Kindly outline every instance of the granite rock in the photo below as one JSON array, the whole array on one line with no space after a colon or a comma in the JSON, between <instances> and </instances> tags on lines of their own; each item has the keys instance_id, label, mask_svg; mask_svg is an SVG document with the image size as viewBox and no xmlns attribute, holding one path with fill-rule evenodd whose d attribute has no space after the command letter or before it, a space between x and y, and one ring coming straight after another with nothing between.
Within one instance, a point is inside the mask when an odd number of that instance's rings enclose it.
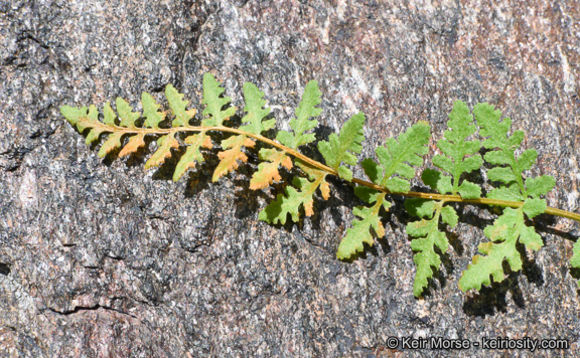
<instances>
[{"instance_id":1,"label":"granite rock","mask_svg":"<svg viewBox=\"0 0 580 358\"><path fill-rule=\"evenodd\" d=\"M363 156L373 156L373 148L422 119L432 124L434 140L441 138L452 103L459 98L471 106L484 100L497 106L527 133L524 145L538 149L539 159L531 174L554 175L558 187L547 196L548 205L578 212L580 204L580 130L578 6L565 0L504 1L493 5L486 1L252 1L84 1L0 1L0 356L38 357L359 356L528 356L530 351L506 350L431 351L388 348L389 337L438 337L478 341L485 337L565 338L571 348L556 353L572 357L580 354L579 293L568 263L579 226L568 220L545 217L535 222L546 244L539 253L528 253L523 272L478 293L461 293L456 283L483 239L483 228L496 214L486 208L456 206L461 214L444 267L424 298L413 298L414 263L404 225L409 219L399 208L387 215L387 236L351 263L336 260L337 243L350 223L354 198L351 187L333 181L334 199L316 202L316 214L296 225L270 226L258 220L256 215L276 191L253 192L248 189L248 176L257 162L255 152L247 166L214 184L210 180L216 156L175 185L170 179L172 161L159 169L144 173L142 157L102 161L57 111L60 105L102 104L120 95L136 106L142 90L161 98L164 86L171 82L199 109L202 74L210 70L222 81L236 105L242 104L241 85L250 80L264 91L280 127L285 129L307 80L318 79L324 98L317 137L324 138L360 109L368 116ZM535 356L552 356L555 351L539 350Z\"/></svg>"}]
</instances>

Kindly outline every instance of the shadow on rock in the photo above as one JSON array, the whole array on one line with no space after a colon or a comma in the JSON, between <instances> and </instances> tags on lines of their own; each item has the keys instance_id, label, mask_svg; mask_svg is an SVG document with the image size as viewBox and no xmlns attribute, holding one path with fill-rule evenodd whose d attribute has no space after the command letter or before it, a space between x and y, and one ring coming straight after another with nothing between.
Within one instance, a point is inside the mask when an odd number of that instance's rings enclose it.
<instances>
[{"instance_id":1,"label":"shadow on rock","mask_svg":"<svg viewBox=\"0 0 580 358\"><path fill-rule=\"evenodd\" d=\"M489 287L484 287L472 297L467 298L463 306L464 313L469 316L480 317L490 316L494 315L498 312L506 312L507 302L506 297L508 292L510 292L514 302L519 308L525 308L525 304L520 287L517 282L517 277L520 275L512 273L500 283L494 283Z\"/></svg>"}]
</instances>

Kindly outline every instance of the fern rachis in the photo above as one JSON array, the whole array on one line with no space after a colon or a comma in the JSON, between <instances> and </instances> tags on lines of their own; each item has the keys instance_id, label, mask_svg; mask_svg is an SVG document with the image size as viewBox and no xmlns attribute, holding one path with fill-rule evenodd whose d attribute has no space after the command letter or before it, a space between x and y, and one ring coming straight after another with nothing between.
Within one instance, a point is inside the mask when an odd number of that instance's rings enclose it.
<instances>
[{"instance_id":1,"label":"fern rachis","mask_svg":"<svg viewBox=\"0 0 580 358\"><path fill-rule=\"evenodd\" d=\"M146 169L160 165L173 155L172 148L186 147L174 170L173 180L178 181L189 170L205 160L202 152L215 148L211 132L231 134L220 142L219 161L211 180L216 181L237 169L240 163L248 161L247 153L258 141L265 145L259 152L260 163L250 182L250 190L260 190L282 180L280 169L291 170L298 174L270 204L260 212L259 218L267 222L285 224L288 218L295 222L300 220L301 213L312 216L314 200L327 200L332 193L327 178L330 174L353 184L356 195L366 204L354 208L355 219L338 246L338 259L349 259L364 250L364 244L373 245L374 238L386 235L381 213L392 206L390 195L400 195L410 198L404 203L408 213L420 219L407 224L417 270L413 292L420 297L442 262L438 254L446 252L448 245L445 232L440 231L440 222L454 228L460 219L450 203L481 204L503 207L503 213L483 232L491 241L479 244L480 255L476 255L459 282L460 288L465 291L503 280L503 263L507 262L513 271L521 270L521 259L515 247L517 241L532 250L539 250L543 243L538 234L524 221L543 213L560 216L580 221L580 214L548 207L543 197L554 185L553 177L524 178L524 171L529 170L537 158L537 152L529 149L516 156L516 151L523 139L523 132L517 131L510 135L511 119L501 119L501 113L488 104L476 105L472 114L464 103L456 102L449 116L448 129L436 145L440 151L431 161L439 170L428 168L423 171L420 179L435 192L429 193L410 191L410 180L416 176L416 168L423 166L431 133L428 123L418 122L397 138L391 138L375 150L378 161L368 157L359 162L370 181L354 178L351 167L359 164L357 156L362 151L364 114L358 112L345 123L338 134L330 134L328 141L319 141L316 145L326 164L315 160L301 153L299 147L316 141L312 130L319 124L315 118L321 114L321 95L316 81L309 81L288 130L278 132L274 141L263 134L276 126L261 92L254 84L244 83L243 90L245 105L240 128L224 125L237 111L223 94L224 90L212 74L205 74L203 80L203 110L200 118L173 86L167 85L165 92L170 111L164 112L152 96L146 93L141 96L142 113L134 111L126 101L120 98L115 101L117 114L107 102L104 106L102 118L94 105L77 108L62 105L61 111L65 118L81 132L89 130L85 142L90 145L102 136L107 136L98 153L101 158L117 150L119 157L130 155L145 145L145 136L157 138L157 148L145 164ZM494 167L486 172L496 187L481 199L481 187L464 179L464 174L482 169L483 160ZM580 268L580 243L576 242L571 262L571 267ZM481 146L488 150L482 158L479 153ZM170 125L163 125L169 112Z\"/></svg>"}]
</instances>

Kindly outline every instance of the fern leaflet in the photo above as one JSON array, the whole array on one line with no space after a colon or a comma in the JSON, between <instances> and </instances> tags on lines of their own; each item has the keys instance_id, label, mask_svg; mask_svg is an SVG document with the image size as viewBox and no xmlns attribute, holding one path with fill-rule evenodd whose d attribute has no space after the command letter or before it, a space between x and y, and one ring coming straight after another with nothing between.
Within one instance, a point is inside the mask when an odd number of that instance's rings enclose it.
<instances>
[{"instance_id":1,"label":"fern leaflet","mask_svg":"<svg viewBox=\"0 0 580 358\"><path fill-rule=\"evenodd\" d=\"M364 140L364 134L363 129L365 118L363 113L359 112L346 122L341 129L339 136L334 133L330 134L329 141L319 141L318 148L325 160L328 166L337 171L339 177L350 181L352 178L352 170L345 166L341 165L341 163L352 165L357 165L357 156L362 150L362 143Z\"/></svg>"}]
</instances>

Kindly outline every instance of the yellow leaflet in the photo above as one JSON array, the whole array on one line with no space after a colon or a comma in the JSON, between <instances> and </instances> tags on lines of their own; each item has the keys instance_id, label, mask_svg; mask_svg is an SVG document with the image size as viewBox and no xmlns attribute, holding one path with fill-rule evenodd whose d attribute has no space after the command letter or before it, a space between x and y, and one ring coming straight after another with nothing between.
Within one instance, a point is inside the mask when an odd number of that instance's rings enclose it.
<instances>
[{"instance_id":1,"label":"yellow leaflet","mask_svg":"<svg viewBox=\"0 0 580 358\"><path fill-rule=\"evenodd\" d=\"M330 196L330 188L328 183L325 179L328 173L319 169L310 166L298 160L297 165L303 170L316 185L316 186L312 192L312 195L319 185L322 197L326 200L328 200Z\"/></svg>"},{"instance_id":2,"label":"yellow leaflet","mask_svg":"<svg viewBox=\"0 0 580 358\"><path fill-rule=\"evenodd\" d=\"M100 157L104 157L109 153L116 149L121 147L121 138L123 134L122 132L118 132L116 133L112 133L101 147L98 153L99 158Z\"/></svg>"},{"instance_id":3,"label":"yellow leaflet","mask_svg":"<svg viewBox=\"0 0 580 358\"><path fill-rule=\"evenodd\" d=\"M187 137L184 142L189 145L176 166L173 176L173 181L176 182L191 168L195 168L197 162L201 163L204 159L200 151L201 147L210 149L214 146L210 137L205 134L205 132L201 132Z\"/></svg>"},{"instance_id":4,"label":"yellow leaflet","mask_svg":"<svg viewBox=\"0 0 580 358\"><path fill-rule=\"evenodd\" d=\"M142 134L139 134L132 136L127 143L119 153L119 157L123 157L135 152L141 147L145 145L144 136L146 135Z\"/></svg>"},{"instance_id":5,"label":"yellow leaflet","mask_svg":"<svg viewBox=\"0 0 580 358\"><path fill-rule=\"evenodd\" d=\"M267 162L263 162L258 165L258 171L253 174L250 183L250 190L256 190L266 188L275 181L282 181L278 169L280 165L289 170L293 167L291 158L281 151L274 149L267 149L265 148L260 150L260 159L267 160Z\"/></svg>"},{"instance_id":6,"label":"yellow leaflet","mask_svg":"<svg viewBox=\"0 0 580 358\"><path fill-rule=\"evenodd\" d=\"M223 140L221 144L223 149L232 148L218 153L218 157L220 158L220 162L214 171L212 181L215 182L224 175L238 168L238 160L242 162L246 162L248 158L242 151L242 147L253 147L256 143L242 134L238 136L233 136Z\"/></svg>"},{"instance_id":7,"label":"yellow leaflet","mask_svg":"<svg viewBox=\"0 0 580 358\"><path fill-rule=\"evenodd\" d=\"M175 133L171 133L161 137L157 142L158 144L158 149L145 164L145 169L162 165L165 161L165 160L171 156L171 148L179 148L179 142L174 138Z\"/></svg>"}]
</instances>

